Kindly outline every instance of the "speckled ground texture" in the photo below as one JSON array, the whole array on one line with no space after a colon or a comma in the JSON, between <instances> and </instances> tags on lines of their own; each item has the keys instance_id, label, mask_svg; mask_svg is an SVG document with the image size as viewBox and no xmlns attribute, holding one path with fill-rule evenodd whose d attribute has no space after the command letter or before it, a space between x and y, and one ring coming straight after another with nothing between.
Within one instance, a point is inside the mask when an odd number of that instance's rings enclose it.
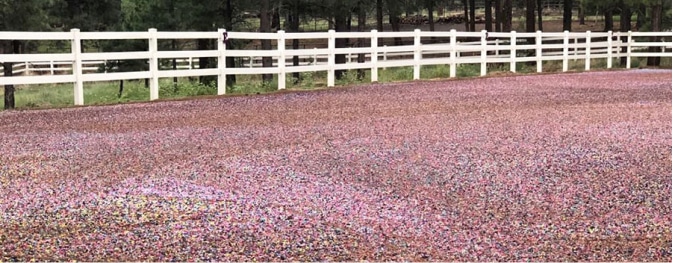
<instances>
[{"instance_id":1,"label":"speckled ground texture","mask_svg":"<svg viewBox=\"0 0 673 263\"><path fill-rule=\"evenodd\" d=\"M626 71L517 76L461 80L382 84L308 92L49 110L0 112L0 260L165 261L177 260L264 261L370 260L375 261L671 261L671 70L636 70Z\"/></svg>"}]
</instances>

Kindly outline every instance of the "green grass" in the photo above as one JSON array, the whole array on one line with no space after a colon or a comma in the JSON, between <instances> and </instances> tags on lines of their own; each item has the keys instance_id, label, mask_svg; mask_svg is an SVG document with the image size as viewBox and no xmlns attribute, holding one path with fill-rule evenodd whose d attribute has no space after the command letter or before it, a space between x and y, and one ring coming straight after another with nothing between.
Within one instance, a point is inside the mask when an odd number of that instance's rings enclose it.
<instances>
[{"instance_id":1,"label":"green grass","mask_svg":"<svg viewBox=\"0 0 673 263\"><path fill-rule=\"evenodd\" d=\"M379 82L393 82L409 80L413 79L413 67L396 67L392 68L380 69L378 71L379 75L378 78Z\"/></svg>"},{"instance_id":2,"label":"green grass","mask_svg":"<svg viewBox=\"0 0 673 263\"><path fill-rule=\"evenodd\" d=\"M74 86L71 84L51 84L45 85L17 86L15 93L16 108L44 108L65 107L74 105ZM125 81L123 94L119 97L119 81L112 82L85 83L84 88L84 100L86 105L95 105L114 104L138 101L149 101L149 89L145 87L144 81ZM160 98L181 98L193 96L208 95L212 95L216 94L216 87L207 85L200 84L197 82L180 82L177 89L174 88L171 79L165 79L160 84ZM0 107L4 108L4 99L0 103ZM4 96L4 88L0 92L0 96Z\"/></svg>"},{"instance_id":3,"label":"green grass","mask_svg":"<svg viewBox=\"0 0 673 263\"><path fill-rule=\"evenodd\" d=\"M635 58L631 58L631 68L645 68L650 66L647 66L647 58L643 57L639 57ZM672 63L671 58L661 58L661 63L660 68L666 68L671 69L673 68L673 64Z\"/></svg>"},{"instance_id":4,"label":"green grass","mask_svg":"<svg viewBox=\"0 0 673 263\"><path fill-rule=\"evenodd\" d=\"M15 91L15 100L17 108L29 108L52 107L64 107L73 105L73 85L54 84L52 85L36 85L23 87L19 86ZM0 101L0 106L4 109L4 99ZM4 96L4 89L0 89L0 95Z\"/></svg>"},{"instance_id":5,"label":"green grass","mask_svg":"<svg viewBox=\"0 0 673 263\"><path fill-rule=\"evenodd\" d=\"M450 76L450 66L448 65L430 65L426 66L422 66L420 73L420 78L423 79L428 79L449 78ZM470 65L466 65L464 66L468 66Z\"/></svg>"}]
</instances>

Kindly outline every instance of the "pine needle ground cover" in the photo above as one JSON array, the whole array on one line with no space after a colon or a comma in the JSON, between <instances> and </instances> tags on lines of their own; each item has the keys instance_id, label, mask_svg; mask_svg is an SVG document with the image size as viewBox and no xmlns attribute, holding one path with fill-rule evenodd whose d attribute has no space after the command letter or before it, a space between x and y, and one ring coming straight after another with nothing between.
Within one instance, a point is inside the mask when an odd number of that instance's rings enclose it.
<instances>
[{"instance_id":1,"label":"pine needle ground cover","mask_svg":"<svg viewBox=\"0 0 673 263\"><path fill-rule=\"evenodd\" d=\"M0 112L0 261L202 260L233 261L345 260L474 261L671 261L671 70L637 70L380 84L317 91L79 108Z\"/></svg>"}]
</instances>

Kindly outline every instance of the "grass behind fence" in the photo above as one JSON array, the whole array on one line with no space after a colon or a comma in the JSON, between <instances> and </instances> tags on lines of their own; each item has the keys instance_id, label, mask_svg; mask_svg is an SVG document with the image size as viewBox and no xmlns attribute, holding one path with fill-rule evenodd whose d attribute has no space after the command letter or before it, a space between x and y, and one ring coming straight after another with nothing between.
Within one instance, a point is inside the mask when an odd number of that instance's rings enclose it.
<instances>
[{"instance_id":1,"label":"grass behind fence","mask_svg":"<svg viewBox=\"0 0 673 263\"><path fill-rule=\"evenodd\" d=\"M119 97L119 81L84 83L84 100L86 105L102 105L135 102L149 101L149 89L145 85L145 80L126 80L124 84L124 90ZM32 85L18 86L15 93L16 107L20 109L31 108L55 108L73 106L73 95L74 89L72 84L50 84L46 85ZM171 78L160 79L160 86L159 95L160 99L174 99L197 96L214 95L218 92L215 82L209 85L200 84L196 78L180 78L176 87ZM263 83L260 75L248 75L246 76L237 76L237 84L227 87L227 94L263 94L277 91L277 74L270 83ZM326 87L327 72L304 72L299 74L299 78L295 78L293 74L287 74L286 88L296 90L307 90ZM379 68L379 82L391 82L408 81L413 79L413 67L395 67L393 68ZM450 67L446 65L431 65L422 67L420 79L447 79L450 75ZM335 81L336 86L356 85L369 83L371 78L370 71L366 70L363 78L358 78L357 70L350 70L345 72L343 77ZM457 67L456 72L457 78L480 76L480 64L462 64ZM562 72L562 61L545 61L543 65L543 72ZM494 63L488 65L488 73L509 72L509 63ZM569 71L585 71L585 59L569 60ZM536 65L532 63L517 63L517 73L531 73L536 72ZM607 59L591 59L591 69L606 69ZM645 67L647 63L647 58L633 58L631 62L631 68ZM671 68L671 58L661 58L661 68ZM619 59L613 59L613 68L624 68ZM4 98L4 89L0 88L0 98ZM4 107L4 100L0 99L0 110Z\"/></svg>"}]
</instances>

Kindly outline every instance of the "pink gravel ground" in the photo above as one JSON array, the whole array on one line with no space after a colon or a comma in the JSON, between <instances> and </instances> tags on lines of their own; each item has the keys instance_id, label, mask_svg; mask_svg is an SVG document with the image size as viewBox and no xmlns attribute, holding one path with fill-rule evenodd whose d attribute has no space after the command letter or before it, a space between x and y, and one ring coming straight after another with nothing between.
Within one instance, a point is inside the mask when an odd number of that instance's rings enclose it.
<instances>
[{"instance_id":1,"label":"pink gravel ground","mask_svg":"<svg viewBox=\"0 0 673 263\"><path fill-rule=\"evenodd\" d=\"M531 261L671 261L671 71L640 71L636 70L385 84L318 91L255 96L48 110L0 112L0 261L35 260L125 261L130 260L169 261L173 260L262 261L294 260Z\"/></svg>"}]
</instances>

